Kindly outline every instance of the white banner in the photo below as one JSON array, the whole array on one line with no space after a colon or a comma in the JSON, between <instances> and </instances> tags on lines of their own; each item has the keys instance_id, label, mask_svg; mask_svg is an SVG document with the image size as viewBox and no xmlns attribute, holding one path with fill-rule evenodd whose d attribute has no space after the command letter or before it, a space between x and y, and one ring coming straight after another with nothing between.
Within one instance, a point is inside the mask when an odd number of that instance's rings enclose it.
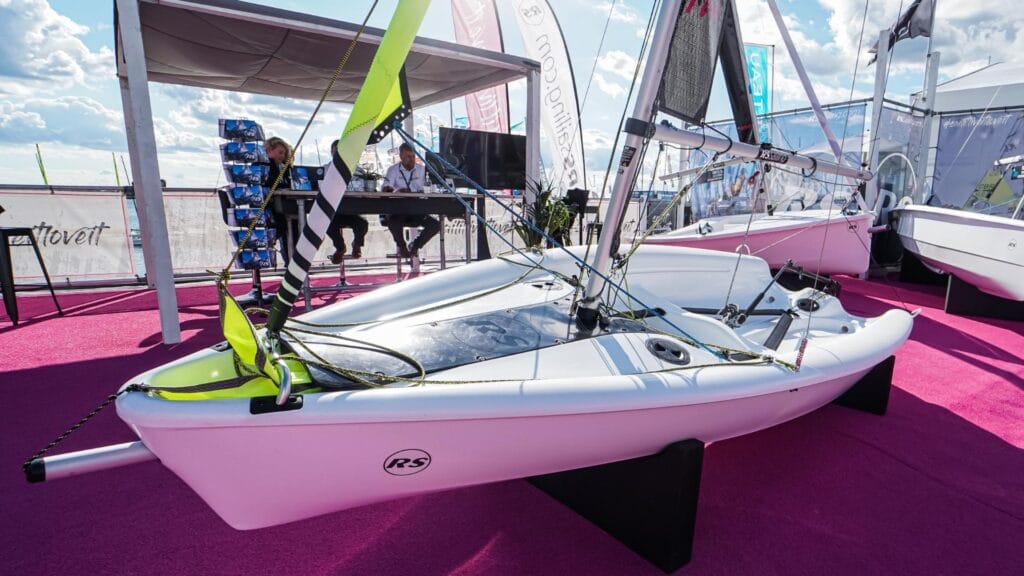
<instances>
[{"instance_id":1,"label":"white banner","mask_svg":"<svg viewBox=\"0 0 1024 576\"><path fill-rule=\"evenodd\" d=\"M573 72L559 24L546 0L516 0L514 4L516 16L527 56L541 63L541 123L546 136L553 164L551 180L559 190L585 188L583 152L579 113Z\"/></svg>"},{"instance_id":2,"label":"white banner","mask_svg":"<svg viewBox=\"0 0 1024 576\"><path fill-rule=\"evenodd\" d=\"M0 227L31 227L51 279L55 285L69 282L134 278L136 274L128 231L127 214L124 197L121 191L58 191L26 189L11 188L0 191L0 204L6 209L0 216ZM27 282L35 283L45 280L39 264L27 238L14 238L11 251L15 283Z\"/></svg>"},{"instance_id":3,"label":"white banner","mask_svg":"<svg viewBox=\"0 0 1024 576\"><path fill-rule=\"evenodd\" d=\"M230 260L235 251L235 245L223 220L220 204L216 191L199 191L165 190L163 196L173 268L175 274L188 273L201 273L209 270L220 271Z\"/></svg>"}]
</instances>

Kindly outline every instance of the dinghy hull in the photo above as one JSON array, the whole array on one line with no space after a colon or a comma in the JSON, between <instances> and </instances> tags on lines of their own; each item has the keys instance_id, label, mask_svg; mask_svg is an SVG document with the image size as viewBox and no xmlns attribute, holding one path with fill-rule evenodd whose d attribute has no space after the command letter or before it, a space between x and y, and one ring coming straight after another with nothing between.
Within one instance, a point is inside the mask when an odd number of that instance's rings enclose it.
<instances>
[{"instance_id":1,"label":"dinghy hull","mask_svg":"<svg viewBox=\"0 0 1024 576\"><path fill-rule=\"evenodd\" d=\"M902 245L931 267L956 276L988 294L1011 300L1024 301L1024 221L937 207L911 205L897 209L898 231Z\"/></svg>"},{"instance_id":2,"label":"dinghy hull","mask_svg":"<svg viewBox=\"0 0 1024 576\"><path fill-rule=\"evenodd\" d=\"M592 466L656 453L672 442L692 438L709 442L757 431L803 415L835 399L904 343L913 324L909 314L897 309L867 320L848 315L835 298L807 289L793 293L773 285L766 300L773 307L796 310L814 296L814 316L797 315L771 361L725 360L699 347L688 348L689 362L681 365L656 354L650 342L664 337L661 331L616 329L616 320L602 333L435 370L421 385L306 393L298 409L253 414L251 397L175 402L156 393L130 392L117 398L117 412L161 462L183 479L230 525L241 530L266 527L370 503L448 489ZM708 316L687 312L653 293L660 285L675 298L687 281L674 267L694 269L693 279L728 278L737 263L734 255L680 248L641 247L630 266L631 288L692 334L730 348L765 339L779 317L775 313L753 316L735 332ZM452 291L444 296L463 299L458 290L470 292L522 274L522 266L500 259L421 277L304 316L323 321L396 311L431 302L444 287ZM496 312L469 318L482 329L457 345L491 349L486 340L507 342L512 325L537 317L536 306L560 307L573 286L527 278L509 288L462 305ZM183 370L224 378L232 366L231 351L208 349L135 378L131 383L159 385ZM396 333L405 333L413 326L442 326L452 309L433 306L404 320L388 320L369 328L343 331L350 338L395 342L387 328L397 323ZM765 262L744 255L739 268L746 281L734 285L734 296L744 303L771 281ZM572 269L572 261L557 253L544 259L548 269ZM794 370L803 336L810 329L811 337L798 372ZM517 313L513 301L541 298L527 306ZM695 293L709 288L693 283ZM511 319L500 327L504 313Z\"/></svg>"},{"instance_id":3,"label":"dinghy hull","mask_svg":"<svg viewBox=\"0 0 1024 576\"><path fill-rule=\"evenodd\" d=\"M869 231L874 214L844 215L823 210L809 210L798 212L782 212L771 215L755 215L753 222L748 215L711 217L673 232L652 236L645 240L647 244L682 246L729 252L748 253L766 260L772 269L779 269L789 260L809 271L824 274L839 274L860 275L868 270L870 251Z\"/></svg>"},{"instance_id":4,"label":"dinghy hull","mask_svg":"<svg viewBox=\"0 0 1024 576\"><path fill-rule=\"evenodd\" d=\"M327 424L289 424L287 412L271 424L261 426L189 428L135 427L145 444L235 529L252 529L276 525L366 504L442 490L585 467L652 454L676 440L690 438L711 441L748 433L795 418L828 403L856 382L866 370L810 386L754 397L692 405L586 414L546 415L468 419L429 419L406 422L359 422ZM328 396L306 398L310 405L345 401ZM136 407L127 401L120 409L123 416Z\"/></svg>"}]
</instances>

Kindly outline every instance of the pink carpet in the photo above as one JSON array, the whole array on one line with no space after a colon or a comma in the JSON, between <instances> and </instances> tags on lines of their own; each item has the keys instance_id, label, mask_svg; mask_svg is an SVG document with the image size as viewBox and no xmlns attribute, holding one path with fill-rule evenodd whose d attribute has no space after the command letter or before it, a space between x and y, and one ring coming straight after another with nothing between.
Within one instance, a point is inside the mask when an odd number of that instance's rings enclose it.
<instances>
[{"instance_id":1,"label":"pink carpet","mask_svg":"<svg viewBox=\"0 0 1024 576\"><path fill-rule=\"evenodd\" d=\"M0 390L4 414L0 422L0 574L276 574L660 574L656 568L524 481L513 481L364 507L252 533L232 530L174 475L154 462L38 485L25 483L19 464L136 373L219 341L214 288L197 286L178 289L184 343L170 347L161 346L154 292L126 290L58 295L68 314L57 318L47 295L19 295L22 324L16 328L0 315ZM898 353L889 413L884 418L834 406L769 430L707 447L693 559L679 574L837 574L966 575L1021 574L1024 560L1024 324L950 316L942 312L942 294L936 289L845 279L842 298L850 312L872 315L894 305L923 309L909 343ZM110 409L65 442L61 449L74 450L135 439Z\"/></svg>"}]
</instances>

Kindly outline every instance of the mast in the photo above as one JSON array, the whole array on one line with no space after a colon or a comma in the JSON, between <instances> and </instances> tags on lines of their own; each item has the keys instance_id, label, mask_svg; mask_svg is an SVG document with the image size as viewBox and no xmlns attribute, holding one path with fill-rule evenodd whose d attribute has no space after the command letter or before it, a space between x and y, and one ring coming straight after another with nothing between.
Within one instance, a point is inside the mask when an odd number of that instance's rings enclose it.
<instances>
[{"instance_id":1,"label":"mast","mask_svg":"<svg viewBox=\"0 0 1024 576\"><path fill-rule=\"evenodd\" d=\"M613 185L605 223L600 236L593 265L597 273L591 273L578 312L578 322L585 328L596 327L598 300L605 286L604 276L608 273L613 257L612 252L632 185L635 179L646 134L646 129L654 114L655 104L682 0L664 0L660 10L632 116L626 125L627 135L621 152L618 171ZM630 130L630 124L641 125L644 129Z\"/></svg>"},{"instance_id":2,"label":"mast","mask_svg":"<svg viewBox=\"0 0 1024 576\"><path fill-rule=\"evenodd\" d=\"M877 58L875 62L876 70L872 108L871 135L868 154L869 170L873 171L877 169L879 161L879 130L886 86L890 48L889 43L891 28L880 30L877 46ZM880 183L876 181L873 185L867 187L865 200L868 206L875 206L880 196Z\"/></svg>"},{"instance_id":3,"label":"mast","mask_svg":"<svg viewBox=\"0 0 1024 576\"><path fill-rule=\"evenodd\" d=\"M925 195L925 185L930 151L932 118L934 114L934 103L940 58L940 52L933 52L934 24L937 5L933 3L929 23L929 31L926 58L925 77L923 85L924 101L924 115L922 126L920 148L917 171L916 191L914 200L922 203L926 200Z\"/></svg>"},{"instance_id":4,"label":"mast","mask_svg":"<svg viewBox=\"0 0 1024 576\"><path fill-rule=\"evenodd\" d=\"M927 56L926 75L924 93L924 109L922 123L918 164L916 174L917 178L914 202L924 203L926 199L925 187L926 173L929 161L932 119L934 115L934 101L936 93L938 70L941 52L929 52ZM931 45L931 35L928 43Z\"/></svg>"}]
</instances>

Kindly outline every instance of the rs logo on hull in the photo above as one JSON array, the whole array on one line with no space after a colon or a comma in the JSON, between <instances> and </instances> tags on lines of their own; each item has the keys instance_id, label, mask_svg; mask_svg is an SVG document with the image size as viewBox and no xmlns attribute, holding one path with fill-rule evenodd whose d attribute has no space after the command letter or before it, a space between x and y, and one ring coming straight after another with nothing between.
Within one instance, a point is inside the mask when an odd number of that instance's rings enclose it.
<instances>
[{"instance_id":1,"label":"rs logo on hull","mask_svg":"<svg viewBox=\"0 0 1024 576\"><path fill-rule=\"evenodd\" d=\"M417 449L407 449L394 453L386 458L383 465L384 471L391 475L402 476L414 474L425 470L429 465L431 461L431 456L427 452Z\"/></svg>"}]
</instances>

